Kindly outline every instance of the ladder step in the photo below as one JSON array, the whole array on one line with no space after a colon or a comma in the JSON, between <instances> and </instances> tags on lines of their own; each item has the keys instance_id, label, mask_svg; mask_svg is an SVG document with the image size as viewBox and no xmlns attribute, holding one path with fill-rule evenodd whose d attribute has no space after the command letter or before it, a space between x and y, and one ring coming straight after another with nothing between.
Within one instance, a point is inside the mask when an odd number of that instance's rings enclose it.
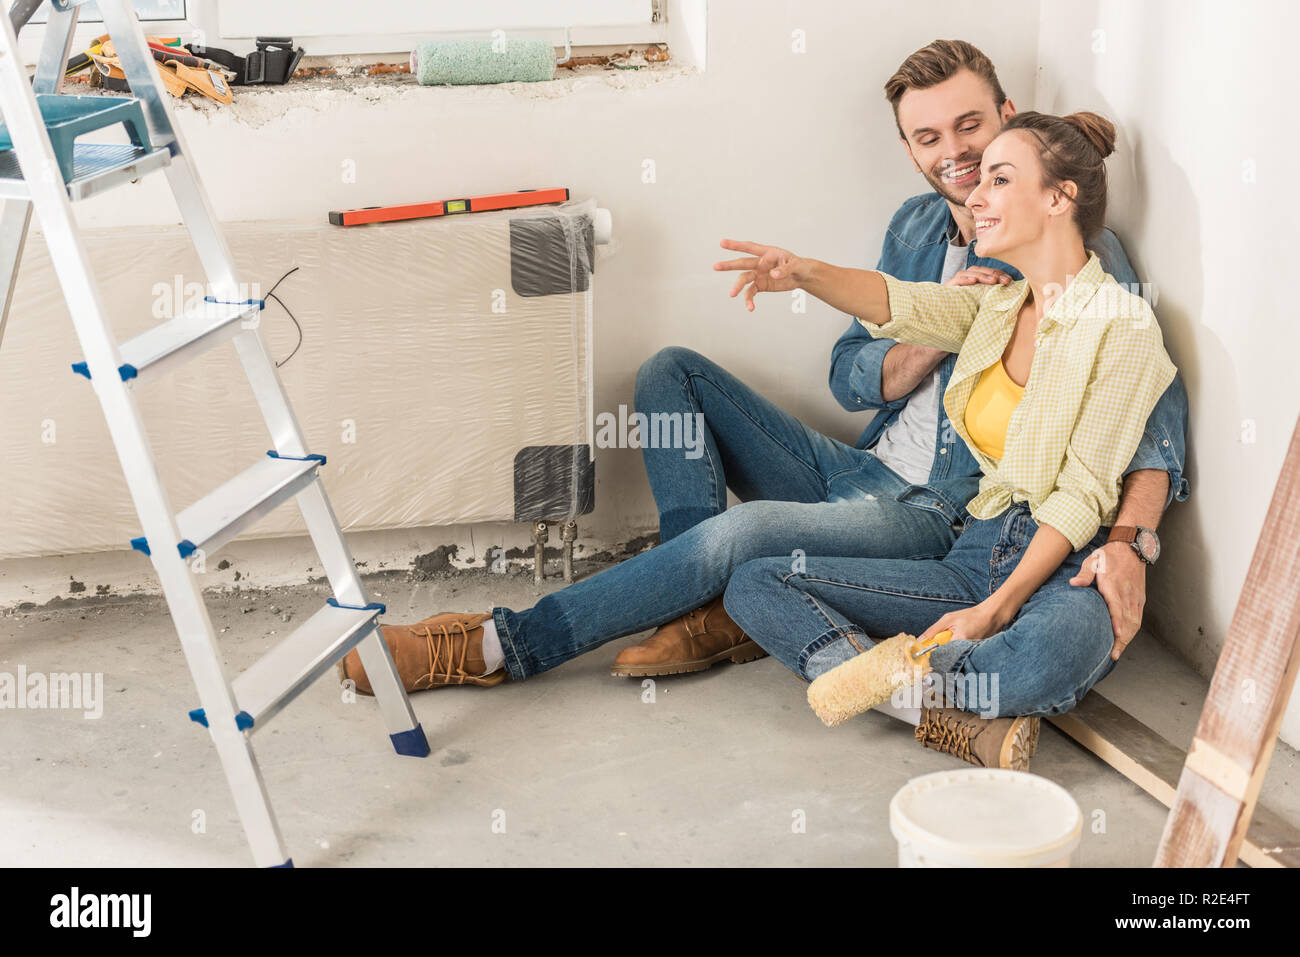
<instances>
[{"instance_id":1,"label":"ladder step","mask_svg":"<svg viewBox=\"0 0 1300 957\"><path fill-rule=\"evenodd\" d=\"M378 616L385 612L383 604L375 603L362 607L340 605L334 598L231 683L238 710L237 725L241 730L257 730L370 634ZM190 714L192 719L206 725L206 717L200 708Z\"/></svg>"},{"instance_id":2,"label":"ladder step","mask_svg":"<svg viewBox=\"0 0 1300 957\"><path fill-rule=\"evenodd\" d=\"M71 199L81 199L122 182L131 180L169 161L170 150L152 145L140 101L132 97L55 94L36 94L36 100L50 145ZM8 128L0 122L0 147L5 165L0 168L0 196L22 198L30 195L19 165ZM78 146L75 142L78 136L117 124L124 126L131 145L89 144Z\"/></svg>"},{"instance_id":3,"label":"ladder step","mask_svg":"<svg viewBox=\"0 0 1300 957\"><path fill-rule=\"evenodd\" d=\"M80 135L120 123L124 124L133 141L142 146L149 146L148 134L140 101L133 97L47 93L37 93L35 97L42 121L58 155L61 145L73 142ZM7 127L0 121L0 150L12 149L14 145Z\"/></svg>"},{"instance_id":4,"label":"ladder step","mask_svg":"<svg viewBox=\"0 0 1300 957\"><path fill-rule=\"evenodd\" d=\"M323 455L309 455L301 458L284 456L268 450L267 457L225 483L177 515L177 522L182 538L177 547L182 559L201 549L210 554L272 511L315 479L318 466L326 463ZM142 537L131 540L132 547L147 554L151 553L147 539Z\"/></svg>"},{"instance_id":5,"label":"ladder step","mask_svg":"<svg viewBox=\"0 0 1300 957\"><path fill-rule=\"evenodd\" d=\"M201 305L187 310L181 315L151 328L121 345L120 352L123 363L118 370L121 379L143 381L165 373L212 347L235 336L241 329L245 320L252 319L264 305L264 300L249 300L242 302L226 302L206 301ZM72 363L72 370L90 379L87 362Z\"/></svg>"},{"instance_id":6,"label":"ladder step","mask_svg":"<svg viewBox=\"0 0 1300 957\"><path fill-rule=\"evenodd\" d=\"M131 181L170 164L171 154L169 147L145 148L128 145L94 144L76 143L72 151L72 176L66 179L66 189L70 199L76 201L85 199ZM0 151L0 199L30 199L30 189L25 181L14 150Z\"/></svg>"}]
</instances>

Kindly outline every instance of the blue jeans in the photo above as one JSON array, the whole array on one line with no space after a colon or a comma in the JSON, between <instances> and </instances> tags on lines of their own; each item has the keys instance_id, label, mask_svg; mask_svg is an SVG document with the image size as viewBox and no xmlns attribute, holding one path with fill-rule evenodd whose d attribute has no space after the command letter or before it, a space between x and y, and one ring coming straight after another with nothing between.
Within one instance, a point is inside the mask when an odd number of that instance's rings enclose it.
<instances>
[{"instance_id":1,"label":"blue jeans","mask_svg":"<svg viewBox=\"0 0 1300 957\"><path fill-rule=\"evenodd\" d=\"M644 363L637 377L636 408L640 411L704 415L704 454L692 460L685 449L644 449L645 463L660 514L660 544L648 551L547 596L529 610L492 609L509 674L517 680L543 672L608 641L666 623L722 594L733 571L753 560L776 555L788 565L798 554L874 558L939 558L949 551L958 532L940 512L899 503L894 498L907 484L871 453L819 434L773 404L705 357L686 349L665 349ZM728 486L744 501L727 510Z\"/></svg>"},{"instance_id":2,"label":"blue jeans","mask_svg":"<svg viewBox=\"0 0 1300 957\"><path fill-rule=\"evenodd\" d=\"M941 560L905 560L882 558L810 557L797 570L787 558L763 558L746 563L733 574L724 596L725 609L756 643L808 681L871 647L872 641L902 632L919 635L945 613L973 605L988 597L1014 570L1038 527L1024 503L1015 504L992 520L969 520L949 554ZM930 668L942 677L957 706L986 716L1058 714L1070 710L1116 664L1109 656L1114 637L1105 601L1095 588L1069 585L1085 557L1105 542L1110 529L1102 527L1089 545L1071 554L1025 604L1005 630L979 641L953 639L930 653ZM978 699L991 688L996 693L993 705Z\"/></svg>"}]
</instances>

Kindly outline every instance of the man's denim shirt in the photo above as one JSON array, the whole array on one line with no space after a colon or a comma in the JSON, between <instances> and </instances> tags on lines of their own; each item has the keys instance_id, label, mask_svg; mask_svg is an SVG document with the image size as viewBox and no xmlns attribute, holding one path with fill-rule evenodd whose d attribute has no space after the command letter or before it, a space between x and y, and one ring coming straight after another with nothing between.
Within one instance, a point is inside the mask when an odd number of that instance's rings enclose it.
<instances>
[{"instance_id":1,"label":"man's denim shirt","mask_svg":"<svg viewBox=\"0 0 1300 957\"><path fill-rule=\"evenodd\" d=\"M871 449L908 401L908 397L886 402L882 394L882 367L885 354L896 342L872 337L855 319L833 347L829 383L836 400L848 411L879 410L855 444L858 449ZM906 281L938 282L942 274L949 237L954 227L947 202L934 192L908 199L891 220L876 269ZM951 426L941 405L936 440L936 451L928 486L909 485L897 498L901 503L937 511L958 527L967 517L965 506L977 493L980 470L964 441ZM1176 376L1153 410L1138 449L1125 474L1142 469L1162 469L1168 471L1170 483L1165 505L1188 498L1189 486L1183 474L1188 402L1181 378ZM1089 245L1098 255L1107 273L1136 294L1140 291L1137 278L1117 237L1108 227ZM966 264L999 268L1018 280L1022 275L1010 265L994 259L976 257L971 243ZM940 364L939 393L945 392L957 358L951 353Z\"/></svg>"}]
</instances>

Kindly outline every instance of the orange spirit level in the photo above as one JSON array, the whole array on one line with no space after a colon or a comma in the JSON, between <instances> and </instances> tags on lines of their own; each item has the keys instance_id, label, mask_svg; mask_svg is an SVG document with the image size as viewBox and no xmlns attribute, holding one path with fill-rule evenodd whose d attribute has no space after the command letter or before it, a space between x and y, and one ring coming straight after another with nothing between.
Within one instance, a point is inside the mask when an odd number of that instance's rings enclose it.
<instances>
[{"instance_id":1,"label":"orange spirit level","mask_svg":"<svg viewBox=\"0 0 1300 957\"><path fill-rule=\"evenodd\" d=\"M393 206L378 206L339 211L329 211L329 223L340 226L349 226L468 213L518 208L566 202L569 198L569 190L564 188L518 190L513 192L422 203Z\"/></svg>"}]
</instances>

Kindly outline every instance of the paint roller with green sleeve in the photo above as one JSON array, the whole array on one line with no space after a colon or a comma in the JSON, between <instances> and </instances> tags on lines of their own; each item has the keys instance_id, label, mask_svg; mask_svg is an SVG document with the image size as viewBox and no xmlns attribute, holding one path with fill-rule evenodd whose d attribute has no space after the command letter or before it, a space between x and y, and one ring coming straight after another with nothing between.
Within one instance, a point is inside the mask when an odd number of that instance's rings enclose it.
<instances>
[{"instance_id":1,"label":"paint roller with green sleeve","mask_svg":"<svg viewBox=\"0 0 1300 957\"><path fill-rule=\"evenodd\" d=\"M498 37L494 39L464 39L431 41L420 44L411 54L411 71L421 85L463 85L554 80L557 62L554 47L546 40Z\"/></svg>"}]
</instances>

